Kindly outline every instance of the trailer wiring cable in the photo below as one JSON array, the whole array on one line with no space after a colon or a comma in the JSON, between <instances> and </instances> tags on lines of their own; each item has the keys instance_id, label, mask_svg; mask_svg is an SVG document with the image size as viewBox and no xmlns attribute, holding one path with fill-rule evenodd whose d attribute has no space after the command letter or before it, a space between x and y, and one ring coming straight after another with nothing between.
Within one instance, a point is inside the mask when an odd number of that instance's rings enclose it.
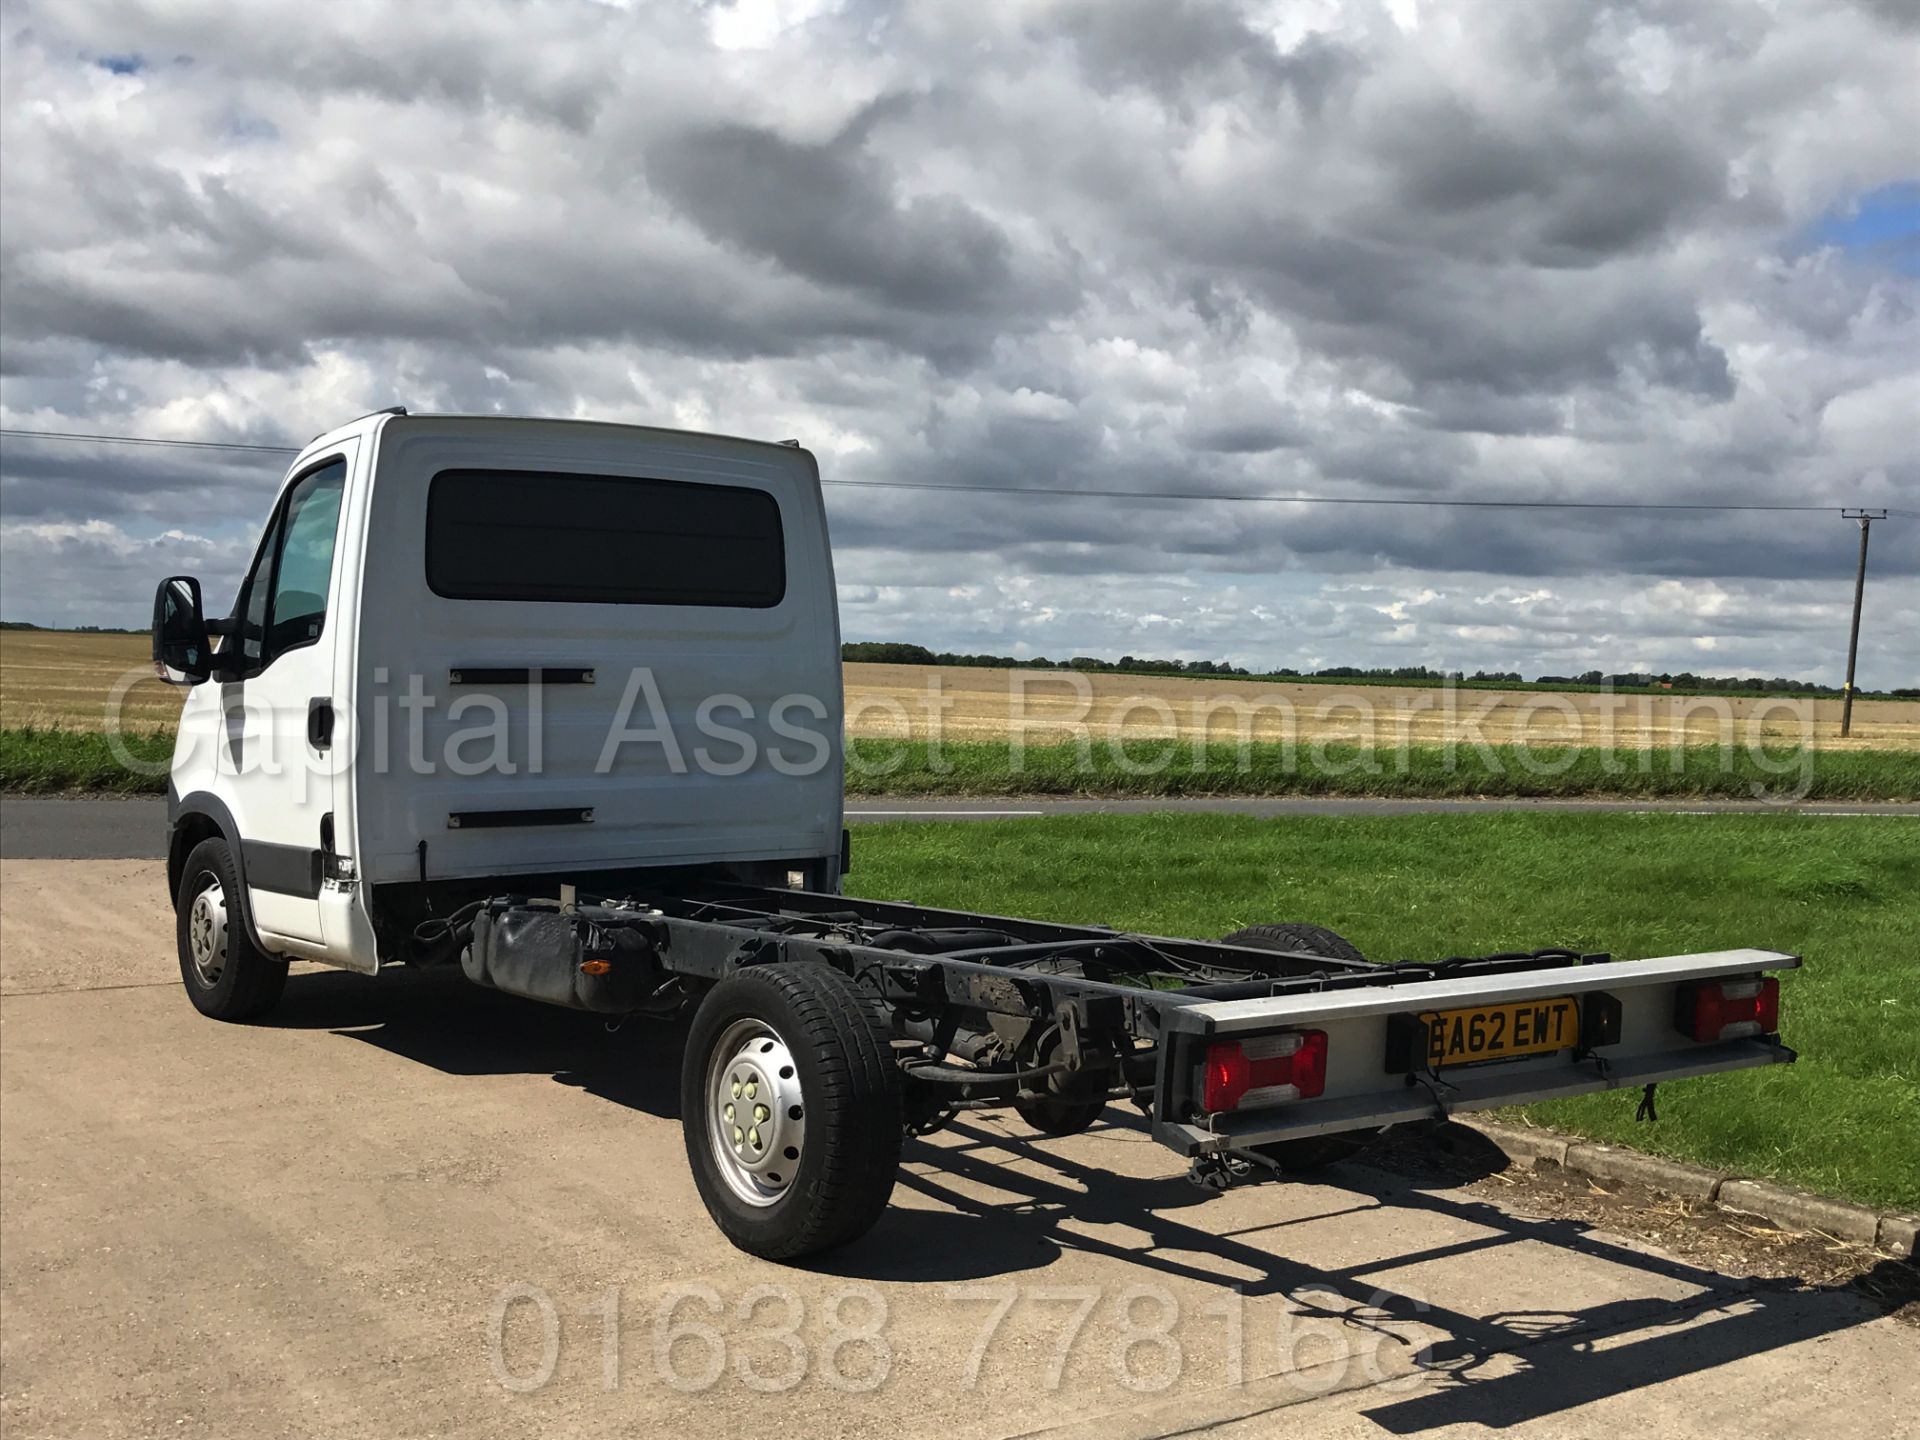
<instances>
[{"instance_id":1,"label":"trailer wiring cable","mask_svg":"<svg viewBox=\"0 0 1920 1440\"><path fill-rule=\"evenodd\" d=\"M1510 962L1532 960L1563 960L1582 961L1605 958L1570 948L1555 946L1528 951L1510 951L1494 952L1482 955L1458 955L1432 960L1406 960L1388 963L1394 966L1444 971L1470 964Z\"/></svg>"},{"instance_id":2,"label":"trailer wiring cable","mask_svg":"<svg viewBox=\"0 0 1920 1440\"><path fill-rule=\"evenodd\" d=\"M1115 938L1137 945L1160 960L1169 967L1163 974L1170 978L1180 978L1190 981L1198 979L1205 983L1213 978L1207 973L1213 968L1203 965L1193 965L1163 950L1148 937L1127 932Z\"/></svg>"},{"instance_id":3,"label":"trailer wiring cable","mask_svg":"<svg viewBox=\"0 0 1920 1440\"><path fill-rule=\"evenodd\" d=\"M1635 1113L1635 1120L1657 1123L1659 1119L1655 1102L1655 1094L1657 1087L1657 1082L1645 1084L1641 1099Z\"/></svg>"},{"instance_id":4,"label":"trailer wiring cable","mask_svg":"<svg viewBox=\"0 0 1920 1440\"><path fill-rule=\"evenodd\" d=\"M1459 1088L1442 1077L1432 1063L1430 1055L1422 1053L1419 1058L1419 1069L1410 1068L1407 1077L1408 1085L1418 1084L1425 1090L1436 1109L1438 1118L1445 1119L1451 1115L1445 1098L1440 1091L1457 1092Z\"/></svg>"},{"instance_id":5,"label":"trailer wiring cable","mask_svg":"<svg viewBox=\"0 0 1920 1440\"><path fill-rule=\"evenodd\" d=\"M451 940L463 945L471 938L472 921L489 902L483 899L462 906L444 917L432 916L413 927L412 938L417 945L430 946Z\"/></svg>"},{"instance_id":6,"label":"trailer wiring cable","mask_svg":"<svg viewBox=\"0 0 1920 1440\"><path fill-rule=\"evenodd\" d=\"M1129 932L1115 932L1109 935L1085 940L1061 942L1046 955L1019 958L1006 963L1003 968L1031 973L1045 973L1039 968L1087 950L1096 951L1118 945L1134 945L1167 966L1164 970L1133 971L1128 973L1143 973L1149 977L1193 982L1210 983L1216 979L1229 982L1245 972L1215 971L1210 967L1186 961L1160 948L1150 937ZM945 958L975 960L991 964L991 950L956 951ZM1127 970L1123 964L1108 964L1108 970Z\"/></svg>"},{"instance_id":7,"label":"trailer wiring cable","mask_svg":"<svg viewBox=\"0 0 1920 1440\"><path fill-rule=\"evenodd\" d=\"M1545 947L1531 952L1507 951L1478 956L1458 955L1435 960L1406 960L1385 962L1383 968L1398 974L1410 972L1423 973L1427 978L1442 979L1457 970L1470 966L1508 964L1528 961L1562 961L1574 964L1603 963L1612 958L1606 954L1590 954L1565 947Z\"/></svg>"}]
</instances>

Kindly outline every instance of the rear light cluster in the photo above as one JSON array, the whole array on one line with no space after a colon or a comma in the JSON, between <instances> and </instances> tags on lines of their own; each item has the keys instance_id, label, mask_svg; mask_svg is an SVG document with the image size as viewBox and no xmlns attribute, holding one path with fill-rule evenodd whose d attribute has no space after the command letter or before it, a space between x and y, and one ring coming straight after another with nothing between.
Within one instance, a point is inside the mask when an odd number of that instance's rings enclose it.
<instances>
[{"instance_id":1,"label":"rear light cluster","mask_svg":"<svg viewBox=\"0 0 1920 1440\"><path fill-rule=\"evenodd\" d=\"M1769 977L1720 982L1703 982L1681 987L1677 995L1676 1027L1698 1042L1714 1042L1776 1033L1779 1026L1779 980Z\"/></svg>"},{"instance_id":2,"label":"rear light cluster","mask_svg":"<svg viewBox=\"0 0 1920 1440\"><path fill-rule=\"evenodd\" d=\"M1202 1072L1202 1109L1209 1113L1227 1112L1247 1106L1264 1106L1320 1096L1325 1088L1328 1036L1321 1030L1302 1030L1209 1044Z\"/></svg>"}]
</instances>

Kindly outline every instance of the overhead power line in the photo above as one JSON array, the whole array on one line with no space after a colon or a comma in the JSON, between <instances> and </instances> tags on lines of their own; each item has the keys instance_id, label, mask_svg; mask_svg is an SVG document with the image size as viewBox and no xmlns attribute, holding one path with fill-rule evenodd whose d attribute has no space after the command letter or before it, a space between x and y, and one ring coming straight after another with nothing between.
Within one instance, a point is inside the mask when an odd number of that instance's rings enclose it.
<instances>
[{"instance_id":1,"label":"overhead power line","mask_svg":"<svg viewBox=\"0 0 1920 1440\"><path fill-rule=\"evenodd\" d=\"M1665 502L1509 500L1453 498L1287 495L1193 491L1145 491L1106 489L1068 489L988 484L979 485L943 482L827 480L822 483L858 488L880 488L1164 501L1213 501L1294 504L1334 504L1376 506L1433 506L1455 508L1593 510L1705 511L1709 512L1748 511L1838 514L1845 508L1839 505L1807 505Z\"/></svg>"},{"instance_id":2,"label":"overhead power line","mask_svg":"<svg viewBox=\"0 0 1920 1440\"><path fill-rule=\"evenodd\" d=\"M43 431L17 428L0 428L0 437L140 446L282 454L291 455L300 453L298 447L259 444L68 432Z\"/></svg>"},{"instance_id":3,"label":"overhead power line","mask_svg":"<svg viewBox=\"0 0 1920 1440\"><path fill-rule=\"evenodd\" d=\"M1848 508L1839 504L1825 505L1713 502L1594 501L1384 496L1298 495L1197 491L1148 491L902 480L858 480L824 479L822 483L838 487L1127 500L1500 509L1702 512L1724 513L1749 512L1839 514ZM139 436L0 428L0 437L49 441L284 455L299 454L299 447Z\"/></svg>"}]
</instances>

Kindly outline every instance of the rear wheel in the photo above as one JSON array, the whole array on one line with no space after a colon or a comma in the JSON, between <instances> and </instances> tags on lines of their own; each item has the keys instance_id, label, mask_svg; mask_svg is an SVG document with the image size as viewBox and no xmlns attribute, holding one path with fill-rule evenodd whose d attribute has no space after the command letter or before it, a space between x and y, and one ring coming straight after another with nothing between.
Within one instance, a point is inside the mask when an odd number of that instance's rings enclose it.
<instances>
[{"instance_id":1,"label":"rear wheel","mask_svg":"<svg viewBox=\"0 0 1920 1440\"><path fill-rule=\"evenodd\" d=\"M214 836L193 847L184 865L176 901L178 955L183 982L193 1004L201 1013L224 1021L243 1021L265 1015L280 998L288 973L287 961L262 953L249 938L240 908L240 881L226 840Z\"/></svg>"},{"instance_id":2,"label":"rear wheel","mask_svg":"<svg viewBox=\"0 0 1920 1440\"><path fill-rule=\"evenodd\" d=\"M1348 940L1328 928L1304 922L1252 925L1224 937L1224 943L1277 952L1307 953L1345 961L1365 962L1364 954ZM1370 1130L1304 1138L1255 1147L1257 1152L1278 1164L1283 1172L1291 1174L1310 1173L1359 1154L1376 1139L1379 1132Z\"/></svg>"},{"instance_id":3,"label":"rear wheel","mask_svg":"<svg viewBox=\"0 0 1920 1440\"><path fill-rule=\"evenodd\" d=\"M894 1184L903 1132L900 1087L885 1016L872 996L830 966L804 963L743 968L714 986L695 1011L682 1073L682 1117L687 1154L697 1187L713 1221L736 1247L766 1259L795 1259L832 1249L865 1234L884 1210Z\"/></svg>"},{"instance_id":4,"label":"rear wheel","mask_svg":"<svg viewBox=\"0 0 1920 1440\"><path fill-rule=\"evenodd\" d=\"M1358 948L1337 933L1325 927L1307 923L1295 922L1248 926L1223 938L1223 943L1277 952L1301 952L1349 961L1364 962L1365 958Z\"/></svg>"}]
</instances>

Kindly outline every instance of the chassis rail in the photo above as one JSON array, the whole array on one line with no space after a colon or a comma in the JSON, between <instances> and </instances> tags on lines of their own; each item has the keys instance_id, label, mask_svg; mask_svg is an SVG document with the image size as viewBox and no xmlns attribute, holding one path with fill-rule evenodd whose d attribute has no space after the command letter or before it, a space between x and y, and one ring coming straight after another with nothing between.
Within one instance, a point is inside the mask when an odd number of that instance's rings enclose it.
<instances>
[{"instance_id":1,"label":"chassis rail","mask_svg":"<svg viewBox=\"0 0 1920 1440\"><path fill-rule=\"evenodd\" d=\"M1628 962L1562 949L1382 964L789 890L725 885L611 902L644 928L664 974L698 986L745 966L805 960L834 966L878 998L892 1018L912 1129L930 1131L964 1108L1060 1101L1096 1113L1111 1098L1129 1098L1151 1118L1153 1138L1188 1157L1243 1152L1307 1137L1354 1133L1463 1111L1794 1060L1775 1034L1700 1044L1675 1028L1674 1004L1683 985L1797 967L1798 956L1749 948ZM1395 1065L1408 1026L1438 1012L1548 999L1576 1000L1606 1022L1569 1051L1433 1069L1414 1059ZM1211 1115L1199 1103L1199 1072L1215 1041L1285 1033L1308 1025L1326 1034L1330 1057L1324 1093L1311 1099Z\"/></svg>"}]
</instances>

